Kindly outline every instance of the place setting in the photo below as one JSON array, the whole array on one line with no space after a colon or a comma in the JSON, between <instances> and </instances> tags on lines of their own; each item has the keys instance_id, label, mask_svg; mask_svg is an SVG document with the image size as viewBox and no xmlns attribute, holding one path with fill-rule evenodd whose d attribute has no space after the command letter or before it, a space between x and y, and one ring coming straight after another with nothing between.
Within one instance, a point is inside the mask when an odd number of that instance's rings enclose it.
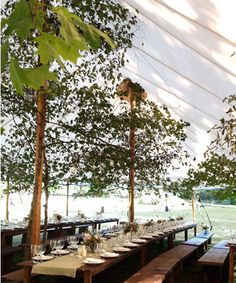
<instances>
[{"instance_id":1,"label":"place setting","mask_svg":"<svg viewBox=\"0 0 236 283\"><path fill-rule=\"evenodd\" d=\"M51 260L56 257L52 255L44 255L44 254L46 251L46 246L45 244L41 244L37 245L32 244L31 247L31 251L33 263L37 263L45 261Z\"/></svg>"}]
</instances>

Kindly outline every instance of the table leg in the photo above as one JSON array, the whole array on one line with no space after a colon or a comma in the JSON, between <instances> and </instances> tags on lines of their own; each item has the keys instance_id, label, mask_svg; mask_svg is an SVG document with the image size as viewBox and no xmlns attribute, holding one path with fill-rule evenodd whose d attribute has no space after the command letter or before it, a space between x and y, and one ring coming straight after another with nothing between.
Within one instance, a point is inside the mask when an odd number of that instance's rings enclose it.
<instances>
[{"instance_id":1,"label":"table leg","mask_svg":"<svg viewBox=\"0 0 236 283\"><path fill-rule=\"evenodd\" d=\"M90 270L85 270L84 273L84 283L92 283L92 274Z\"/></svg>"},{"instance_id":2,"label":"table leg","mask_svg":"<svg viewBox=\"0 0 236 283\"><path fill-rule=\"evenodd\" d=\"M167 239L168 250L169 249L173 248L173 234L170 234Z\"/></svg>"},{"instance_id":3,"label":"table leg","mask_svg":"<svg viewBox=\"0 0 236 283\"><path fill-rule=\"evenodd\" d=\"M234 251L232 246L230 246L229 259L229 283L234 283Z\"/></svg>"},{"instance_id":4,"label":"table leg","mask_svg":"<svg viewBox=\"0 0 236 283\"><path fill-rule=\"evenodd\" d=\"M26 266L24 268L24 276L23 283L31 283L31 273L32 267Z\"/></svg>"},{"instance_id":5,"label":"table leg","mask_svg":"<svg viewBox=\"0 0 236 283\"><path fill-rule=\"evenodd\" d=\"M146 262L147 247L146 244L141 250L141 266L144 266Z\"/></svg>"},{"instance_id":6,"label":"table leg","mask_svg":"<svg viewBox=\"0 0 236 283\"><path fill-rule=\"evenodd\" d=\"M164 240L162 239L160 239L160 247L164 247Z\"/></svg>"},{"instance_id":7,"label":"table leg","mask_svg":"<svg viewBox=\"0 0 236 283\"><path fill-rule=\"evenodd\" d=\"M197 227L195 225L194 230L194 236L196 236L197 232Z\"/></svg>"},{"instance_id":8,"label":"table leg","mask_svg":"<svg viewBox=\"0 0 236 283\"><path fill-rule=\"evenodd\" d=\"M185 232L185 241L189 240L188 239L188 229L187 229L183 232Z\"/></svg>"}]
</instances>

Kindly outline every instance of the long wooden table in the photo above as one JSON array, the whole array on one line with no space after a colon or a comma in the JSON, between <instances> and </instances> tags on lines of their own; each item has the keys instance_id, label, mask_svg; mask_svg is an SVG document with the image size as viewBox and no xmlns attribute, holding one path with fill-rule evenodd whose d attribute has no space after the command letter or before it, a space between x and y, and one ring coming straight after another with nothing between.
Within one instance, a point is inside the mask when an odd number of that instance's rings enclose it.
<instances>
[{"instance_id":1,"label":"long wooden table","mask_svg":"<svg viewBox=\"0 0 236 283\"><path fill-rule=\"evenodd\" d=\"M51 223L47 224L48 239L63 236L67 233L67 234L71 235L75 234L77 228L84 227L92 226L95 229L100 229L102 224L105 223L111 223L113 222L117 224L119 223L119 219L117 218L102 218L100 219L96 219L92 220L90 219L82 221L69 222ZM27 227L23 227L25 228L3 229L1 231L1 248L13 246L13 237L18 235L22 235L22 239L21 244L25 244L26 242L26 237L28 229ZM43 224L41 227L41 231L43 231Z\"/></svg>"},{"instance_id":2,"label":"long wooden table","mask_svg":"<svg viewBox=\"0 0 236 283\"><path fill-rule=\"evenodd\" d=\"M173 235L178 232L180 232L180 228L175 230L172 230L162 235L156 236L150 239L146 239L146 242L141 244L134 248L131 248L130 251L124 253L120 253L119 257L106 259L107 260L103 263L99 265L88 265L86 264L82 266L77 269L77 276L79 277L83 277L84 283L92 283L92 278L97 274L115 265L130 256L136 254L140 257L140 262L141 266L145 265L146 264L146 260L147 252L148 245L154 241L163 241L164 238L167 238L168 248L171 248L173 245ZM25 271L25 274L24 283L29 283L31 278L30 275L32 267L32 262L27 261L19 264L24 267ZM188 230L196 227L196 224L192 224L187 226L181 230L182 231Z\"/></svg>"}]
</instances>

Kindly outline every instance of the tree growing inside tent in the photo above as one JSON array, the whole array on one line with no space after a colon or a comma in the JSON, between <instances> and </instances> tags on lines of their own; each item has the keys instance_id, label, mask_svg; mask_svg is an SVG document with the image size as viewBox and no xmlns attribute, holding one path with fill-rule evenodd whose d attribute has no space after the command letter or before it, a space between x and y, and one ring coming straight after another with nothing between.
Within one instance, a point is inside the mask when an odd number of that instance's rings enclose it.
<instances>
[{"instance_id":1,"label":"tree growing inside tent","mask_svg":"<svg viewBox=\"0 0 236 283\"><path fill-rule=\"evenodd\" d=\"M90 146L84 144L85 155L84 155L87 174L81 177L82 181L90 182L91 186L89 194L107 193L117 189L126 190L131 192L130 201L133 197L134 185L136 194L141 191L159 190L159 186L165 178L170 167L174 167L173 162L175 160L182 164L186 164L187 153L183 150L181 142L185 140L186 136L183 129L189 124L181 120L177 121L171 117L170 113L165 106L158 107L157 104L148 99L143 99L146 95L144 90L138 83L134 83L128 79L126 81L128 88L118 93L118 97L122 98L109 114L108 112L100 127L105 129L103 136L97 137L91 133ZM129 217L131 223L134 219L133 204L131 203ZM135 107L131 109L129 99L131 96L135 97ZM77 157L75 154L74 162L76 165ZM128 190L132 187L132 192Z\"/></svg>"},{"instance_id":2,"label":"tree growing inside tent","mask_svg":"<svg viewBox=\"0 0 236 283\"><path fill-rule=\"evenodd\" d=\"M106 35L90 26L82 25L86 29L85 36L91 40L89 44L93 47L97 47L102 44L101 48L85 50L89 55L89 61L84 57L79 69L67 59L63 68L54 60L54 66L60 77L60 81L48 81L47 110L47 116L46 131L44 135L44 174L43 179L45 191L47 191L47 184L54 188L69 170L71 166L70 157L74 155L66 137L70 135L68 130L71 125L71 114L75 113L74 120L86 127L86 119L91 117L84 115L90 106L102 108L107 104L99 102L104 98L94 96L90 99L91 92L85 94L87 101L93 101L88 105L84 99L82 103L78 103L87 91L79 91L85 78L91 83L96 79L96 75L102 77L103 81L114 81L119 74L119 67L124 64L124 54L127 48L131 46L131 40L133 35L131 27L136 23L135 16L130 14L128 10L119 4L102 0L84 1L76 2L66 1L62 3L80 17L109 33L116 43L116 49L112 51L107 41L101 42L99 37L103 36L112 43ZM27 190L32 188L33 171L31 166L34 162L33 154L35 143L34 138L36 125L34 120L37 110L35 103L35 92L24 86L24 90L27 94L23 96L16 96L10 80L8 67L4 70L7 57L8 43L6 39L2 49L3 85L2 84L3 116L6 122L10 121L10 131L5 131L6 141L3 145L4 158L2 164L2 172L6 179L11 177L11 190ZM24 39L23 44L13 48L13 40L20 43L16 34L11 35L10 51L14 51L23 62L33 65L36 57L34 53L35 44L31 42L31 35ZM44 47L52 49L53 45L43 40L43 36L50 36L55 31L59 35L59 26L54 13L46 20L51 29L48 35L39 36L39 46L43 51ZM11 4L7 3L5 7L5 13L8 17L12 10ZM81 144L85 143L82 127ZM22 20L19 11L23 7L18 9L18 21ZM74 142L74 148L79 148L78 144L78 140ZM38 10L36 15L37 19L42 12ZM80 114L75 114L79 106ZM72 107L74 101L79 105ZM29 14L27 20L31 23ZM92 89L97 89L95 84ZM22 6L24 1L20 1ZM50 7L49 3L46 9Z\"/></svg>"},{"instance_id":3,"label":"tree growing inside tent","mask_svg":"<svg viewBox=\"0 0 236 283\"><path fill-rule=\"evenodd\" d=\"M46 110L47 100L51 94L48 85L48 81L56 81L60 76L60 69L66 69L65 61L69 61L76 64L79 56L82 56L81 51L100 47L102 38L114 49L114 44L108 35L81 20L81 18L62 6L53 7L51 2L27 1L21 0L15 3L10 14L2 22L4 37L4 41L2 47L2 66L9 71L11 81L17 94L23 95L25 91L32 90L35 92L37 113L36 124L36 140L35 159L34 190L29 222L29 231L28 235L31 243L36 244L40 242L40 213L42 184L43 172L44 146L44 137L46 121ZM21 47L24 49L24 60L19 61L16 57ZM33 48L27 53L26 43Z\"/></svg>"}]
</instances>

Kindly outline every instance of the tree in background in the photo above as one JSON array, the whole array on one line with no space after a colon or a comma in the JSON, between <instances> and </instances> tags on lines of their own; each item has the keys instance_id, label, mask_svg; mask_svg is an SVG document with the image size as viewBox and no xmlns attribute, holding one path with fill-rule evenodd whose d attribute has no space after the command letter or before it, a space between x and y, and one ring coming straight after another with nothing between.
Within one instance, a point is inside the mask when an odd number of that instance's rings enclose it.
<instances>
[{"instance_id":1,"label":"tree in background","mask_svg":"<svg viewBox=\"0 0 236 283\"><path fill-rule=\"evenodd\" d=\"M122 99L117 107L106 111L104 119L99 121L97 125L100 129L104 128L103 135L97 136L97 132L92 128L85 128L85 135L90 136L89 143L83 145L83 149L85 153L84 158L85 174L80 176L82 182L86 182L92 184L88 194L98 194L111 192L119 189L131 192L130 201L134 198L134 182L135 184L135 192L155 190L158 192L160 185L166 177L169 169L173 165L173 161L177 159L180 164L185 164L187 155L183 149L181 144L186 138L184 128L189 124L181 120L179 121L174 120L165 106L159 108L157 104L147 99L143 101L144 89L137 83L133 83L128 78L128 88L122 89L117 94ZM125 99L131 95L135 98L135 106L131 111L129 99ZM129 218L131 223L134 219L133 204L130 205ZM135 145L131 144L131 130L135 128ZM73 155L74 163L80 162L81 156ZM80 125L76 124L74 130L76 136L77 129ZM131 178L131 170L134 174ZM80 171L76 175L79 178Z\"/></svg>"},{"instance_id":2,"label":"tree in background","mask_svg":"<svg viewBox=\"0 0 236 283\"><path fill-rule=\"evenodd\" d=\"M188 176L181 184L185 189L179 192L183 195L187 195L191 194L192 188L195 186L203 185L208 186L220 186L225 187L225 190L220 190L213 193L218 199L227 198L229 201L235 199L236 177L236 104L235 106L236 96L232 95L223 100L230 104L230 108L226 111L226 117L221 119L219 124L214 126L210 131L215 133L216 138L211 142L205 155L206 159L199 164L197 169L189 169Z\"/></svg>"}]
</instances>

